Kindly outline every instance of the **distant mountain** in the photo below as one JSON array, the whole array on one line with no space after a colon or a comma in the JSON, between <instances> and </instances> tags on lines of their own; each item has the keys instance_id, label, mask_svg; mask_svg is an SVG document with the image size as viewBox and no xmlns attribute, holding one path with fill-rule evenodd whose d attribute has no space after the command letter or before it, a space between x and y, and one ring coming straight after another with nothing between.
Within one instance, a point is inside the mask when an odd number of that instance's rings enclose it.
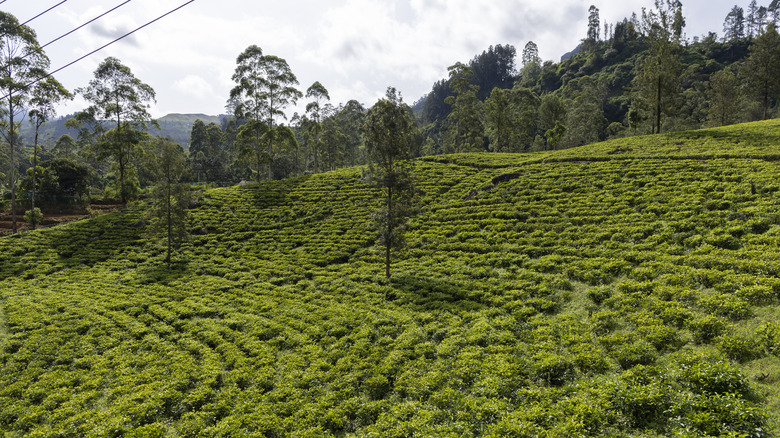
<instances>
[{"instance_id":1,"label":"distant mountain","mask_svg":"<svg viewBox=\"0 0 780 438\"><path fill-rule=\"evenodd\" d=\"M202 114L183 114L173 113L157 119L160 126L160 130L150 128L150 133L155 136L168 137L181 144L185 149L189 147L190 134L193 123L198 119L202 120L205 124L214 123L219 125L226 116L224 115L214 116ZM39 142L46 147L50 147L60 137L65 134L71 135L74 139L77 135L77 130L66 128L65 122L73 116L69 115L51 121L47 123L39 134ZM33 127L26 121L23 126L22 130L22 134L25 144L29 144L33 142L34 132Z\"/></svg>"},{"instance_id":2,"label":"distant mountain","mask_svg":"<svg viewBox=\"0 0 780 438\"><path fill-rule=\"evenodd\" d=\"M182 145L186 150L189 146L191 129L194 122L199 119L203 121L206 125L213 123L219 125L225 116L213 116L202 114L183 114L173 113L157 119L160 126L159 135L153 128L150 132L154 135L167 136Z\"/></svg>"},{"instance_id":3,"label":"distant mountain","mask_svg":"<svg viewBox=\"0 0 780 438\"><path fill-rule=\"evenodd\" d=\"M561 62L565 61L582 52L582 44L579 44L575 49L570 52L566 53L565 54L561 56Z\"/></svg>"}]
</instances>

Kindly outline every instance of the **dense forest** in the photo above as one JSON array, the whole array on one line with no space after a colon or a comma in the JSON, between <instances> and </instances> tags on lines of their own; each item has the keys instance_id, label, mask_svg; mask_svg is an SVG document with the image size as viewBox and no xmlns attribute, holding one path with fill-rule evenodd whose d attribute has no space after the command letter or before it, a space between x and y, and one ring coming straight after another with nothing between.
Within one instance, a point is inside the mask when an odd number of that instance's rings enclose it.
<instances>
[{"instance_id":1,"label":"dense forest","mask_svg":"<svg viewBox=\"0 0 780 438\"><path fill-rule=\"evenodd\" d=\"M685 33L685 19L681 1L659 0L651 7L615 23L601 22L599 9L591 5L582 43L560 62L541 61L536 43L526 43L519 58L514 45L493 45L466 63L456 61L449 69L449 76L434 83L430 92L411 106L419 125L413 152L417 156L473 151L518 152L563 149L612 138L731 124L776 117L780 93L780 39L777 32L778 0L762 7L754 0L744 9L738 5L725 13L722 32L689 38ZM113 65L136 95L122 96L123 108L113 108L99 97L101 93L119 93L119 89L109 90L100 70L87 87L75 90L93 104L80 113L55 119L56 102L72 95L69 91L51 92L52 77L27 90L6 88L16 93L14 102L3 106L2 201L13 204L18 193L23 208L29 207L33 185L47 201L70 199L77 203L95 196L131 200L154 182L145 167L144 152L160 136L182 145L189 164L182 180L202 184L228 185L250 180L277 179L367 163L363 126L368 108L355 100L337 104L330 101L328 90L317 81L303 92L285 60L253 46L239 56L233 79L237 85L227 100L228 115L222 117L170 115L155 122L143 108L155 94L118 61ZM287 118L285 111L300 100L306 103L306 112ZM109 137L126 130L127 147L111 148L120 143ZM39 65L29 65L28 79L47 62L41 49ZM262 85L247 89L250 82ZM75 195L63 197L58 191ZM6 72L11 77L21 72Z\"/></svg>"}]
</instances>

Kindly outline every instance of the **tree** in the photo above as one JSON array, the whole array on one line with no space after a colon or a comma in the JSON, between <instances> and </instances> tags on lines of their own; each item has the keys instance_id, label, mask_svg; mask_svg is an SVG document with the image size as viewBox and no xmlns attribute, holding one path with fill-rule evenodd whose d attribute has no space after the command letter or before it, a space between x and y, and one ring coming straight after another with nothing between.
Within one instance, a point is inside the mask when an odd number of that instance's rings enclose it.
<instances>
[{"instance_id":1,"label":"tree","mask_svg":"<svg viewBox=\"0 0 780 438\"><path fill-rule=\"evenodd\" d=\"M565 133L566 127L562 124L566 119L566 107L563 102L556 94L549 93L542 96L538 112L538 121L539 129L545 133L548 148L553 149L559 144Z\"/></svg>"},{"instance_id":2,"label":"tree","mask_svg":"<svg viewBox=\"0 0 780 438\"><path fill-rule=\"evenodd\" d=\"M189 147L189 154L192 162L192 166L197 178L199 184L201 177L205 178L206 164L206 147L208 140L205 123L200 119L196 119L191 129Z\"/></svg>"},{"instance_id":3,"label":"tree","mask_svg":"<svg viewBox=\"0 0 780 438\"><path fill-rule=\"evenodd\" d=\"M773 0L767 8L767 14L769 18L769 23L773 24L776 26L778 25L778 21L780 21L780 0Z\"/></svg>"},{"instance_id":4,"label":"tree","mask_svg":"<svg viewBox=\"0 0 780 438\"><path fill-rule=\"evenodd\" d=\"M557 146L560 142L564 136L566 132L566 128L561 122L556 120L555 125L550 129L545 132L545 138L549 149L555 150Z\"/></svg>"},{"instance_id":5,"label":"tree","mask_svg":"<svg viewBox=\"0 0 780 438\"><path fill-rule=\"evenodd\" d=\"M768 8L762 5L758 10L756 15L757 27L757 33L760 34L764 31L764 28L767 23L767 19L769 14Z\"/></svg>"},{"instance_id":6,"label":"tree","mask_svg":"<svg viewBox=\"0 0 780 438\"><path fill-rule=\"evenodd\" d=\"M36 170L38 166L39 136L40 129L51 117L55 115L55 105L62 100L71 97L70 91L66 90L57 80L50 76L36 83L33 88L28 116L34 128L33 161L31 200L31 209L35 210L36 192ZM32 222L33 230L36 223Z\"/></svg>"},{"instance_id":7,"label":"tree","mask_svg":"<svg viewBox=\"0 0 780 438\"><path fill-rule=\"evenodd\" d=\"M740 86L739 82L736 76L730 69L726 68L715 73L710 76L710 83L707 93L710 103L709 119L712 124L716 126L723 126L736 122L739 113L741 97Z\"/></svg>"},{"instance_id":8,"label":"tree","mask_svg":"<svg viewBox=\"0 0 780 438\"><path fill-rule=\"evenodd\" d=\"M599 40L600 30L600 19L599 10L595 5L590 5L588 13L588 23L587 36L584 42L585 49L588 51L594 50L597 46Z\"/></svg>"},{"instance_id":9,"label":"tree","mask_svg":"<svg viewBox=\"0 0 780 438\"><path fill-rule=\"evenodd\" d=\"M381 190L382 196L381 206L372 217L379 232L379 243L384 247L385 257L385 276L390 279L391 250L403 247L404 240L403 235L406 220L412 209L414 191L411 173L411 162L417 129L416 122L411 110L394 88L389 88L385 98L379 100L368 112L366 117L365 132L368 166L367 178L370 183Z\"/></svg>"},{"instance_id":10,"label":"tree","mask_svg":"<svg viewBox=\"0 0 780 438\"><path fill-rule=\"evenodd\" d=\"M165 236L167 247L167 254L165 260L170 269L173 249L178 249L179 245L187 238L187 209L189 205L189 188L180 182L187 169L187 162L183 148L178 144L167 139L159 138L150 145L151 153L147 155L148 159L148 167L155 179L156 183L153 190L153 207L152 214L157 220L153 229Z\"/></svg>"},{"instance_id":11,"label":"tree","mask_svg":"<svg viewBox=\"0 0 780 438\"><path fill-rule=\"evenodd\" d=\"M653 114L653 133L660 133L662 113L671 113L674 109L674 97L682 90L679 79L682 68L679 55L684 19L681 14L682 5L679 1L663 0L655 0L656 10L647 11L643 9L642 19L643 31L650 41L650 48L647 55L641 64L639 73L636 77L636 83L641 99L651 110Z\"/></svg>"},{"instance_id":12,"label":"tree","mask_svg":"<svg viewBox=\"0 0 780 438\"><path fill-rule=\"evenodd\" d=\"M213 122L208 125L198 118L193 124L191 131L190 138L189 154L193 169L196 172L198 181L203 178L207 181L223 181L227 178L226 174L226 164L230 159L229 154L223 143L223 133L220 127Z\"/></svg>"},{"instance_id":13,"label":"tree","mask_svg":"<svg viewBox=\"0 0 780 438\"><path fill-rule=\"evenodd\" d=\"M542 96L538 112L539 128L543 131L551 129L555 127L556 122L564 122L566 115L566 108L562 100L555 94L549 93Z\"/></svg>"},{"instance_id":14,"label":"tree","mask_svg":"<svg viewBox=\"0 0 780 438\"><path fill-rule=\"evenodd\" d=\"M533 41L529 41L524 48L522 55L522 60L523 66L521 70L521 76L523 83L527 86L531 87L536 84L540 76L542 67L541 59L539 56L538 46Z\"/></svg>"},{"instance_id":15,"label":"tree","mask_svg":"<svg viewBox=\"0 0 780 438\"><path fill-rule=\"evenodd\" d=\"M746 78L748 87L754 95L758 96L762 104L764 121L768 118L769 114L770 99L780 97L780 37L774 24L770 24L764 32L758 36L750 47L750 54L747 59L742 70L742 75Z\"/></svg>"},{"instance_id":16,"label":"tree","mask_svg":"<svg viewBox=\"0 0 780 438\"><path fill-rule=\"evenodd\" d=\"M90 167L67 158L57 158L43 162L35 169L39 198L48 204L61 206L66 205L71 205L86 198L89 193L89 184L92 172ZM33 169L28 169L28 177L22 181L21 188L28 191L32 190L32 183Z\"/></svg>"},{"instance_id":17,"label":"tree","mask_svg":"<svg viewBox=\"0 0 780 438\"><path fill-rule=\"evenodd\" d=\"M268 164L268 180L272 179L272 163L276 153L274 139L289 139L285 132L276 132L276 119L280 117L285 118L284 108L296 102L303 94L292 86L299 83L285 60L276 56L264 55L259 46L251 45L237 57L237 66L232 78L236 85L231 91L228 106L237 118L261 123L247 123L240 129L245 132L243 139L251 139L250 146L254 149L257 166L257 181L260 181L260 165L264 162ZM285 140L280 146L290 145L289 141ZM266 154L264 158L261 149L264 145ZM297 141L293 144L297 147Z\"/></svg>"},{"instance_id":18,"label":"tree","mask_svg":"<svg viewBox=\"0 0 780 438\"><path fill-rule=\"evenodd\" d=\"M568 147L578 146L598 141L604 129L607 125L607 121L603 114L603 100L602 85L594 77L586 76L570 81L563 91L569 100L566 104L565 141Z\"/></svg>"},{"instance_id":19,"label":"tree","mask_svg":"<svg viewBox=\"0 0 780 438\"><path fill-rule=\"evenodd\" d=\"M133 178L135 170L133 164L134 155L141 153L141 141L145 139L149 125L158 126L149 113L150 102L155 102L155 92L152 87L144 83L134 76L130 68L122 64L117 58L107 57L94 72L95 77L86 88L80 88L76 90L86 100L91 103L89 107L75 116L75 123L81 125L80 136L97 139L93 145L99 159L112 158L119 175L118 193L123 204L131 197L134 186Z\"/></svg>"},{"instance_id":20,"label":"tree","mask_svg":"<svg viewBox=\"0 0 780 438\"><path fill-rule=\"evenodd\" d=\"M495 87L484 104L485 111L486 131L491 145L491 149L495 152L506 152L510 151L510 141L514 128L510 101L505 90Z\"/></svg>"},{"instance_id":21,"label":"tree","mask_svg":"<svg viewBox=\"0 0 780 438\"><path fill-rule=\"evenodd\" d=\"M2 72L0 78L0 100L4 101L0 107L0 131L9 148L10 173L8 177L11 193L12 231L17 232L16 201L16 148L18 141L18 131L22 113L31 98L31 83L42 78L49 66L49 60L38 43L35 32L28 26L20 24L13 15L0 11L0 68Z\"/></svg>"},{"instance_id":22,"label":"tree","mask_svg":"<svg viewBox=\"0 0 780 438\"><path fill-rule=\"evenodd\" d=\"M55 158L65 158L72 159L76 157L76 153L78 146L75 140L69 134L64 134L58 138L53 147L51 151Z\"/></svg>"},{"instance_id":23,"label":"tree","mask_svg":"<svg viewBox=\"0 0 780 438\"><path fill-rule=\"evenodd\" d=\"M450 124L448 135L452 149L456 152L468 152L481 150L483 146L483 139L484 129L480 117L480 102L477 97L479 87L471 84L474 72L467 66L459 62L448 68L450 79L450 86L456 95L447 97L444 101L452 107L452 111L448 117Z\"/></svg>"},{"instance_id":24,"label":"tree","mask_svg":"<svg viewBox=\"0 0 780 438\"><path fill-rule=\"evenodd\" d=\"M723 25L724 41L729 42L734 42L745 37L745 26L744 11L742 8L735 5L727 15Z\"/></svg>"},{"instance_id":25,"label":"tree","mask_svg":"<svg viewBox=\"0 0 780 438\"><path fill-rule=\"evenodd\" d=\"M347 136L340 124L338 119L335 115L325 119L322 123L321 136L322 151L325 166L329 170L333 170L344 164L344 146L348 140Z\"/></svg>"},{"instance_id":26,"label":"tree","mask_svg":"<svg viewBox=\"0 0 780 438\"><path fill-rule=\"evenodd\" d=\"M748 7L747 11L747 15L745 20L747 36L752 39L757 33L760 26L759 8L756 0L751 0Z\"/></svg>"},{"instance_id":27,"label":"tree","mask_svg":"<svg viewBox=\"0 0 780 438\"><path fill-rule=\"evenodd\" d=\"M310 146L310 150L313 160L315 174L320 171L319 157L323 144L321 136L322 128L323 110L323 103L331 100L327 90L322 84L317 81L310 86L306 92L306 98L313 100L306 105L306 113L312 123L309 124L309 134L311 138Z\"/></svg>"},{"instance_id":28,"label":"tree","mask_svg":"<svg viewBox=\"0 0 780 438\"><path fill-rule=\"evenodd\" d=\"M345 165L352 166L363 163L361 147L363 145L362 128L364 124L366 116L366 109L357 100L350 100L338 113L336 117L338 118L342 127L342 131L346 134L346 139L344 144L345 154Z\"/></svg>"},{"instance_id":29,"label":"tree","mask_svg":"<svg viewBox=\"0 0 780 438\"><path fill-rule=\"evenodd\" d=\"M470 80L471 84L477 86L476 93L478 100L483 101L487 98L492 89L497 86L504 89L512 87L516 79L516 50L514 46L508 44L503 45L490 46L487 50L476 56L469 62L468 66L474 74Z\"/></svg>"},{"instance_id":30,"label":"tree","mask_svg":"<svg viewBox=\"0 0 780 438\"><path fill-rule=\"evenodd\" d=\"M536 126L538 110L540 105L540 98L531 89L519 86L516 86L507 92L511 107L513 127L511 143L515 152L525 151L530 149L536 137Z\"/></svg>"}]
</instances>

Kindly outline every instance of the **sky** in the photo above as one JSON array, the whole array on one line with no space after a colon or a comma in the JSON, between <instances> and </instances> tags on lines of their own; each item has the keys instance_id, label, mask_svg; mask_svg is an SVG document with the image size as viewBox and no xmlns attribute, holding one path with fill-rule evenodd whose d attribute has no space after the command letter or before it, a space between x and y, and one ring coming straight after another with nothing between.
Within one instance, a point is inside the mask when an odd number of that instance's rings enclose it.
<instances>
[{"instance_id":1,"label":"sky","mask_svg":"<svg viewBox=\"0 0 780 438\"><path fill-rule=\"evenodd\" d=\"M231 78L236 66L236 57L250 45L260 46L264 54L285 58L298 80L302 93L317 80L328 90L334 106L355 99L370 108L391 85L399 90L407 103L412 103L430 91L434 82L447 76L447 67L459 61L465 63L492 45L511 44L517 48L518 64L523 48L530 40L537 44L542 59L559 62L561 55L574 49L586 34L589 5L599 8L601 21L616 22L654 4L651 0L302 0L273 1L249 0L195 0L177 11L54 75L70 91L87 85L99 63L109 56L117 57L136 77L156 90L156 101L149 110L154 118L171 113L223 114L230 89L235 85ZM184 0L132 0L104 17L45 48L54 71L120 36L188 2ZM0 0L0 8L24 22L52 7L59 6L27 24L36 31L40 45L48 43L125 1L121 0L64 0L29 0ZM688 38L712 32L721 33L723 20L735 3L747 8L748 0L683 0ZM79 97L57 108L60 116L84 109L88 104ZM286 113L303 112L305 97Z\"/></svg>"}]
</instances>

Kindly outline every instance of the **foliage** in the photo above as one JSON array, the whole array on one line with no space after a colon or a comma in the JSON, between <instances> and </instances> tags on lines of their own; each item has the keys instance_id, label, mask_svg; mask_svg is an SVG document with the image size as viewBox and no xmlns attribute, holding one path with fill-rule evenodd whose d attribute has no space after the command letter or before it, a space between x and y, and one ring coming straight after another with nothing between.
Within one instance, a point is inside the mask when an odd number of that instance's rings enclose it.
<instances>
[{"instance_id":1,"label":"foliage","mask_svg":"<svg viewBox=\"0 0 780 438\"><path fill-rule=\"evenodd\" d=\"M384 247L385 257L385 276L390 278L391 250L403 247L405 226L410 212L414 190L410 168L416 131L416 123L409 107L405 104L395 89L389 88L385 98L378 101L369 111L366 117L365 133L368 162L368 180L382 192L380 206L373 216L379 235L379 244Z\"/></svg>"},{"instance_id":2,"label":"foliage","mask_svg":"<svg viewBox=\"0 0 780 438\"><path fill-rule=\"evenodd\" d=\"M252 156L256 166L256 180L260 181L261 164L265 164L268 169L268 180L272 179L272 164L280 148L290 147L297 148L297 141L288 128L275 122L278 117L286 117L283 111L285 107L295 103L302 96L301 92L294 88L298 81L285 60L274 55L263 55L262 48L252 44L236 58L237 66L232 78L236 85L231 91L227 106L236 118L249 122L241 127L242 145L253 152Z\"/></svg>"},{"instance_id":3,"label":"foliage","mask_svg":"<svg viewBox=\"0 0 780 438\"><path fill-rule=\"evenodd\" d=\"M134 160L142 151L141 143L148 137L146 130L150 124L155 125L148 111L151 102L155 100L155 93L152 88L135 77L129 67L122 64L117 58L109 57L100 63L87 87L75 90L92 105L75 115L71 126L80 126L79 137L84 141L89 141L99 161L110 158L118 174L116 190L123 203L137 195L135 176Z\"/></svg>"},{"instance_id":4,"label":"foliage","mask_svg":"<svg viewBox=\"0 0 780 438\"><path fill-rule=\"evenodd\" d=\"M627 138L574 149L526 154L493 153L428 156L411 164L420 198L419 212L407 222L405 255L393 264L393 282L377 281L384 253L375 247L369 218L381 190L366 186L359 168L206 191L189 207L191 240L182 244L176 270L161 267L167 251L143 227L154 201L145 199L115 213L0 239L0 431L10 436L166 434L170 435L367 436L451 435L456 436L777 436L777 368L780 328L777 321L780 265L777 168L780 142L776 120L690 132ZM712 245L728 236L730 245Z\"/></svg>"},{"instance_id":5,"label":"foliage","mask_svg":"<svg viewBox=\"0 0 780 438\"><path fill-rule=\"evenodd\" d=\"M524 49L520 74L504 75L513 78L507 83L485 81L481 76L486 69L476 67L474 61L494 60L484 52L467 65L455 63L471 69L474 74L467 84L481 87L467 96L470 104L460 108L477 108L484 125L483 137L490 139L492 151L508 151L501 134L503 118L497 118L496 96L490 97L495 87L505 93L521 88L529 90L540 99L557 99L568 109L551 117L548 106L537 104L538 113L528 106L523 124L528 130L512 150L519 151L574 147L606 139L666 131L678 131L750 121L773 117L779 102L775 92L764 94L760 80L749 80L749 74L769 70L747 66L749 52L761 52L759 39L771 36L772 7L757 8L753 16L756 37L744 31L745 17L740 7L742 29L735 37L727 34L735 23L728 21L726 38L721 39L713 32L688 39L684 32L686 23L681 2L676 0L657 0L652 7L612 25L604 22L604 38L599 38L599 12L596 6L590 7L588 35L581 46L558 62L539 60L536 44L529 42ZM462 136L453 135L453 122L463 117L453 117L454 108L444 102L456 103L453 77L436 82L429 93L414 106L422 125L426 155L458 151L464 142ZM478 138L479 127L469 130L469 138ZM780 44L764 44L768 53ZM737 75L737 82L729 76L729 72ZM779 57L763 56L767 61ZM596 86L582 86L585 82Z\"/></svg>"},{"instance_id":6,"label":"foliage","mask_svg":"<svg viewBox=\"0 0 780 438\"><path fill-rule=\"evenodd\" d=\"M37 176L37 189L38 196L47 206L53 209L60 207L73 205L86 200L89 194L89 185L92 173L89 167L71 160L60 158L46 161L34 169L29 169L26 177L21 184L21 189L27 193L33 190L32 177L34 171Z\"/></svg>"},{"instance_id":7,"label":"foliage","mask_svg":"<svg viewBox=\"0 0 780 438\"><path fill-rule=\"evenodd\" d=\"M181 182L188 168L184 150L180 145L169 140L158 138L150 147L151 151L148 155L148 166L156 182L152 192L153 200L153 207L151 213L157 220L154 229L165 236L167 249L166 262L170 268L173 248L178 249L184 240L188 237L187 224L187 210L190 201L189 192L189 187Z\"/></svg>"},{"instance_id":8,"label":"foliage","mask_svg":"<svg viewBox=\"0 0 780 438\"><path fill-rule=\"evenodd\" d=\"M475 74L471 68L461 63L456 63L448 68L450 76L450 86L455 94L446 98L445 102L453 108L448 118L449 126L446 135L448 139L447 143L451 149L447 152L475 152L483 149L483 138L484 128L480 117L481 109L481 104L477 97L479 86L470 84Z\"/></svg>"},{"instance_id":9,"label":"foliage","mask_svg":"<svg viewBox=\"0 0 780 438\"><path fill-rule=\"evenodd\" d=\"M769 112L770 99L780 99L780 53L780 37L774 24L770 24L765 32L758 37L750 48L750 54L745 62L744 75L747 79L751 92L759 98L763 108L762 119L767 120Z\"/></svg>"},{"instance_id":10,"label":"foliage","mask_svg":"<svg viewBox=\"0 0 780 438\"><path fill-rule=\"evenodd\" d=\"M25 222L31 224L32 228L35 229L35 226L41 223L43 217L43 213L41 211L39 207L35 207L30 209L25 212L24 218Z\"/></svg>"},{"instance_id":11,"label":"foliage","mask_svg":"<svg viewBox=\"0 0 780 438\"><path fill-rule=\"evenodd\" d=\"M23 112L28 105L33 96L31 84L44 76L49 66L49 60L38 43L35 32L29 26L22 24L12 15L0 10L0 64L2 72L2 79L0 83L0 92L3 103L0 107L0 131L2 137L9 146L9 161L8 184L11 194L12 231L17 232L16 208L17 172L17 149L19 145L18 133Z\"/></svg>"}]
</instances>

